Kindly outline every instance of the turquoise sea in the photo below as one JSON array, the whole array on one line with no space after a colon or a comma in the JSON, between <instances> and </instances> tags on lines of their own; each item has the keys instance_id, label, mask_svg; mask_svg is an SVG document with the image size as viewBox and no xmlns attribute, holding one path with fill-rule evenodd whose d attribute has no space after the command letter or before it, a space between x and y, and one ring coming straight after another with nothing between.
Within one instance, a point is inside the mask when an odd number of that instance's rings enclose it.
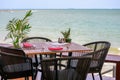
<instances>
[{"instance_id":1,"label":"turquoise sea","mask_svg":"<svg viewBox=\"0 0 120 80\"><path fill-rule=\"evenodd\" d=\"M71 37L73 42L78 42L76 43L82 44L94 41L99 41L103 40L111 42L111 48L110 53L120 54L120 9L113 9L115 10L109 9L42 9L40 10L32 10L33 14L30 18L29 21L29 22L32 27L30 33L29 32L28 36L42 36L47 37L55 41L60 37L62 37L61 33L60 32L69 28L71 28ZM10 20L14 18L22 18L25 14L27 10L0 10L0 41L3 42L7 42L9 43L11 41L4 41L4 37L6 36L7 32L5 29L7 24L9 21Z\"/></svg>"}]
</instances>

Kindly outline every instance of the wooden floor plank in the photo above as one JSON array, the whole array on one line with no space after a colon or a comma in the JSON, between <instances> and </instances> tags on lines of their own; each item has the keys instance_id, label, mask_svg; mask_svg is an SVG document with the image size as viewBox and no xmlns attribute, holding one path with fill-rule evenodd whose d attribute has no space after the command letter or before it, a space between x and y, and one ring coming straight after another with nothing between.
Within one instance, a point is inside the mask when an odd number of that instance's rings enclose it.
<instances>
[{"instance_id":1,"label":"wooden floor plank","mask_svg":"<svg viewBox=\"0 0 120 80\"><path fill-rule=\"evenodd\" d=\"M115 80L115 78L107 76L102 76L103 80ZM91 73L90 75L89 73L86 80L93 80ZM95 80L100 80L99 76L97 75L95 75Z\"/></svg>"},{"instance_id":2,"label":"wooden floor plank","mask_svg":"<svg viewBox=\"0 0 120 80\"><path fill-rule=\"evenodd\" d=\"M107 76L103 76L103 80L115 80L115 78ZM91 74L88 74L88 75L86 80L93 80ZM37 75L36 80L40 80L41 76L41 75L40 71ZM95 80L100 80L98 75L95 75ZM14 80L26 80L23 78L18 78L16 79L11 79ZM31 80L31 76L30 79Z\"/></svg>"}]
</instances>

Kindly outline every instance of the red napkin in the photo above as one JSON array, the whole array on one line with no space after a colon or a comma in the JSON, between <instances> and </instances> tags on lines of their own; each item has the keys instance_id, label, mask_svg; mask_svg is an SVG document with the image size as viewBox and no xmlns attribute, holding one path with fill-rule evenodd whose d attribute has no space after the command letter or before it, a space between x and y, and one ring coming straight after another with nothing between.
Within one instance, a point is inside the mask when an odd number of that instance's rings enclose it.
<instances>
[{"instance_id":1,"label":"red napkin","mask_svg":"<svg viewBox=\"0 0 120 80\"><path fill-rule=\"evenodd\" d=\"M28 48L33 46L33 45L27 42L25 42L24 44L23 42L23 47Z\"/></svg>"},{"instance_id":2,"label":"red napkin","mask_svg":"<svg viewBox=\"0 0 120 80\"><path fill-rule=\"evenodd\" d=\"M50 47L47 49L52 50L62 50L64 48L60 47Z\"/></svg>"}]
</instances>

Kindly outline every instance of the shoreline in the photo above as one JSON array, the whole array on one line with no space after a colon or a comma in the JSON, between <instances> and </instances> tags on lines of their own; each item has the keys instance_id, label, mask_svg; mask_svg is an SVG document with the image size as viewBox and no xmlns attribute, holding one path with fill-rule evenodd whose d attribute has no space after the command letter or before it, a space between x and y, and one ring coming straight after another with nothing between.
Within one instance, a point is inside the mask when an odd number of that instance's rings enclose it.
<instances>
[{"instance_id":1,"label":"shoreline","mask_svg":"<svg viewBox=\"0 0 120 80\"><path fill-rule=\"evenodd\" d=\"M113 47L111 46L108 53L111 54L120 55L120 48L116 47Z\"/></svg>"}]
</instances>

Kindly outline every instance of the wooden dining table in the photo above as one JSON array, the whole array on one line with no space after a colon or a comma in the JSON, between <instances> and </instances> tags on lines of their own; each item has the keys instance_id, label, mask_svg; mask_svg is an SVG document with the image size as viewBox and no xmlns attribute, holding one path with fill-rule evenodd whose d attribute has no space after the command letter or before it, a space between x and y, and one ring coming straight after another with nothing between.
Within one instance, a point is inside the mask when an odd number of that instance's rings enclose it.
<instances>
[{"instance_id":1,"label":"wooden dining table","mask_svg":"<svg viewBox=\"0 0 120 80\"><path fill-rule=\"evenodd\" d=\"M31 56L31 55L44 54L51 54L62 53L66 52L70 53L71 52L75 52L86 53L91 51L91 49L81 45L73 42L69 43L64 43L50 42L42 42L38 43L39 42L35 43L29 43L33 45L32 47L27 47L27 48L22 45L23 46L21 46L26 55Z\"/></svg>"}]
</instances>

